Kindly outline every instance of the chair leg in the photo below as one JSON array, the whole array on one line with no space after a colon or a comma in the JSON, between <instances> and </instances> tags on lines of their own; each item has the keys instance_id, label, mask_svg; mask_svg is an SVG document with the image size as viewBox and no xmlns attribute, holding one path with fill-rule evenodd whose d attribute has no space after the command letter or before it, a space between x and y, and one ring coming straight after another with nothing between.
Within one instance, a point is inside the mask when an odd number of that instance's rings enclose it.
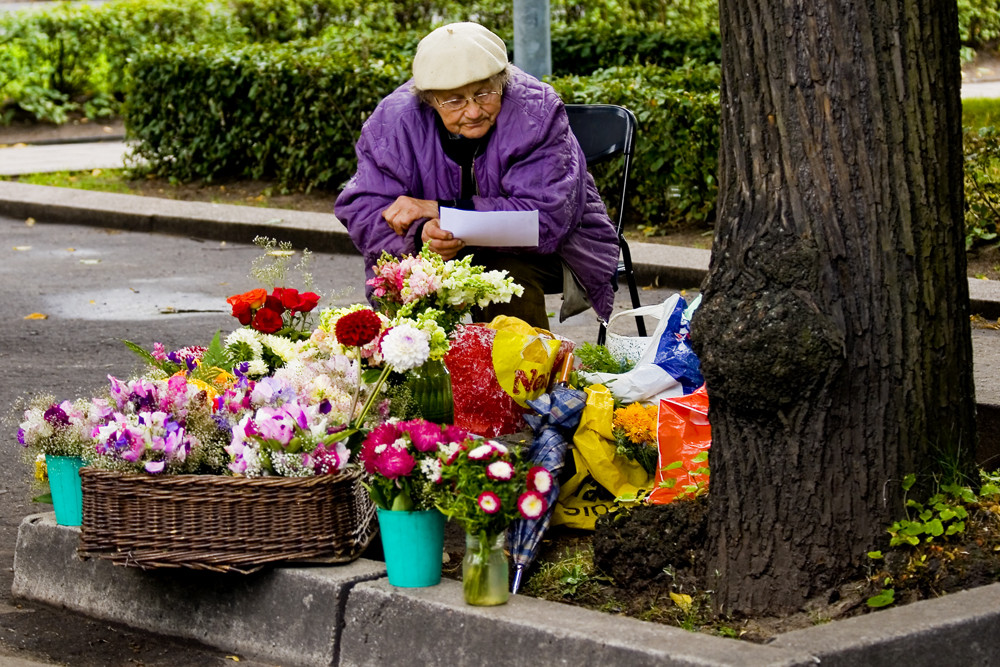
<instances>
[{"instance_id":1,"label":"chair leg","mask_svg":"<svg viewBox=\"0 0 1000 667\"><path fill-rule=\"evenodd\" d=\"M638 308L640 305L638 290L631 259L630 251L627 243L622 239L620 244L621 248L625 274L631 298L633 308ZM647 335L643 318L640 316L635 316L638 335L644 337Z\"/></svg>"}]
</instances>

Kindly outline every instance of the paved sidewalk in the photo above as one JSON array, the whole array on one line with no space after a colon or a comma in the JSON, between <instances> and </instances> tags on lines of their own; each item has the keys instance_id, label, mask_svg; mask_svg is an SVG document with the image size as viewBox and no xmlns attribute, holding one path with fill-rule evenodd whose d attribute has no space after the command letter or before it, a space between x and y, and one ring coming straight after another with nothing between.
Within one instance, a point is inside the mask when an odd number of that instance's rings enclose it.
<instances>
[{"instance_id":1,"label":"paved sidewalk","mask_svg":"<svg viewBox=\"0 0 1000 667\"><path fill-rule=\"evenodd\" d=\"M59 171L87 171L95 169L108 169L121 168L125 165L130 149L124 141L98 141L62 144L42 145L26 145L20 144L0 149L0 175L8 176L37 173L49 173Z\"/></svg>"}]
</instances>

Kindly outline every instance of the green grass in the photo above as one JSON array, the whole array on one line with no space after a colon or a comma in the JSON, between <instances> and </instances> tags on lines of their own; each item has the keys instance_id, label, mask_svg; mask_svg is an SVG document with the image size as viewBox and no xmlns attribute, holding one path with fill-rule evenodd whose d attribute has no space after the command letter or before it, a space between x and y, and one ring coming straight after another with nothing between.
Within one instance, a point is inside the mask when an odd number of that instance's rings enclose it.
<instances>
[{"instance_id":1,"label":"green grass","mask_svg":"<svg viewBox=\"0 0 1000 667\"><path fill-rule=\"evenodd\" d=\"M986 98L970 98L962 100L963 116L962 125L967 128L978 129L983 127L1000 125L1000 99Z\"/></svg>"},{"instance_id":2,"label":"green grass","mask_svg":"<svg viewBox=\"0 0 1000 667\"><path fill-rule=\"evenodd\" d=\"M18 176L2 176L0 180L39 185L70 187L87 190L126 194L136 194L136 190L129 186L129 172L124 169L96 169L91 171L69 171L31 174Z\"/></svg>"}]
</instances>

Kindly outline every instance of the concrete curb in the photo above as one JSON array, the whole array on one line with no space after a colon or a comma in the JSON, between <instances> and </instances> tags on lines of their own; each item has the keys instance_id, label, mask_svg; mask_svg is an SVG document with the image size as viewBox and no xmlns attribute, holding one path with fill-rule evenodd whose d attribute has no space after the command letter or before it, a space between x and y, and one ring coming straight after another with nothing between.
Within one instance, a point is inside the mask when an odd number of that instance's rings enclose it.
<instances>
[{"instance_id":1,"label":"concrete curb","mask_svg":"<svg viewBox=\"0 0 1000 667\"><path fill-rule=\"evenodd\" d=\"M0 182L0 214L16 218L33 218L47 222L96 226L150 233L160 233L249 243L257 235L280 236L281 240L319 252L353 254L357 252L342 223L331 213L305 212L280 209L183 201L7 182ZM681 290L698 290L708 272L710 250L651 243L629 243L638 282ZM972 311L990 319L1000 318L1000 285L995 281L970 279L969 284Z\"/></svg>"},{"instance_id":2,"label":"concrete curb","mask_svg":"<svg viewBox=\"0 0 1000 667\"><path fill-rule=\"evenodd\" d=\"M413 589L394 588L384 577L384 563L362 559L343 566L275 567L249 576L212 574L181 569L145 571L119 567L100 559L82 560L75 555L80 529L56 525L53 513L27 516L20 525L14 560L13 595L166 635L187 638L250 657L276 660L288 666L411 664L478 667L484 664L538 665L543 664L713 667L898 664L904 661L908 667L938 667L943 664L992 664L1000 649L1000 583L894 609L787 633L766 645L752 644L515 595L507 605L485 608L464 605L460 583L444 579L439 586Z\"/></svg>"}]
</instances>

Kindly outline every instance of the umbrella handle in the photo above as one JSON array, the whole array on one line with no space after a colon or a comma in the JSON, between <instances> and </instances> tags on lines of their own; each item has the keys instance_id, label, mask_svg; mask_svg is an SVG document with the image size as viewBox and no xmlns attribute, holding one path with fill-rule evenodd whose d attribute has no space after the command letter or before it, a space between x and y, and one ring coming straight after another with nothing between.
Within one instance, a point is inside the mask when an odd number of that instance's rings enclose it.
<instances>
[{"instance_id":1,"label":"umbrella handle","mask_svg":"<svg viewBox=\"0 0 1000 667\"><path fill-rule=\"evenodd\" d=\"M522 564L517 564L515 567L515 572L514 579L512 585L511 592L516 595L520 586L524 565Z\"/></svg>"}]
</instances>

